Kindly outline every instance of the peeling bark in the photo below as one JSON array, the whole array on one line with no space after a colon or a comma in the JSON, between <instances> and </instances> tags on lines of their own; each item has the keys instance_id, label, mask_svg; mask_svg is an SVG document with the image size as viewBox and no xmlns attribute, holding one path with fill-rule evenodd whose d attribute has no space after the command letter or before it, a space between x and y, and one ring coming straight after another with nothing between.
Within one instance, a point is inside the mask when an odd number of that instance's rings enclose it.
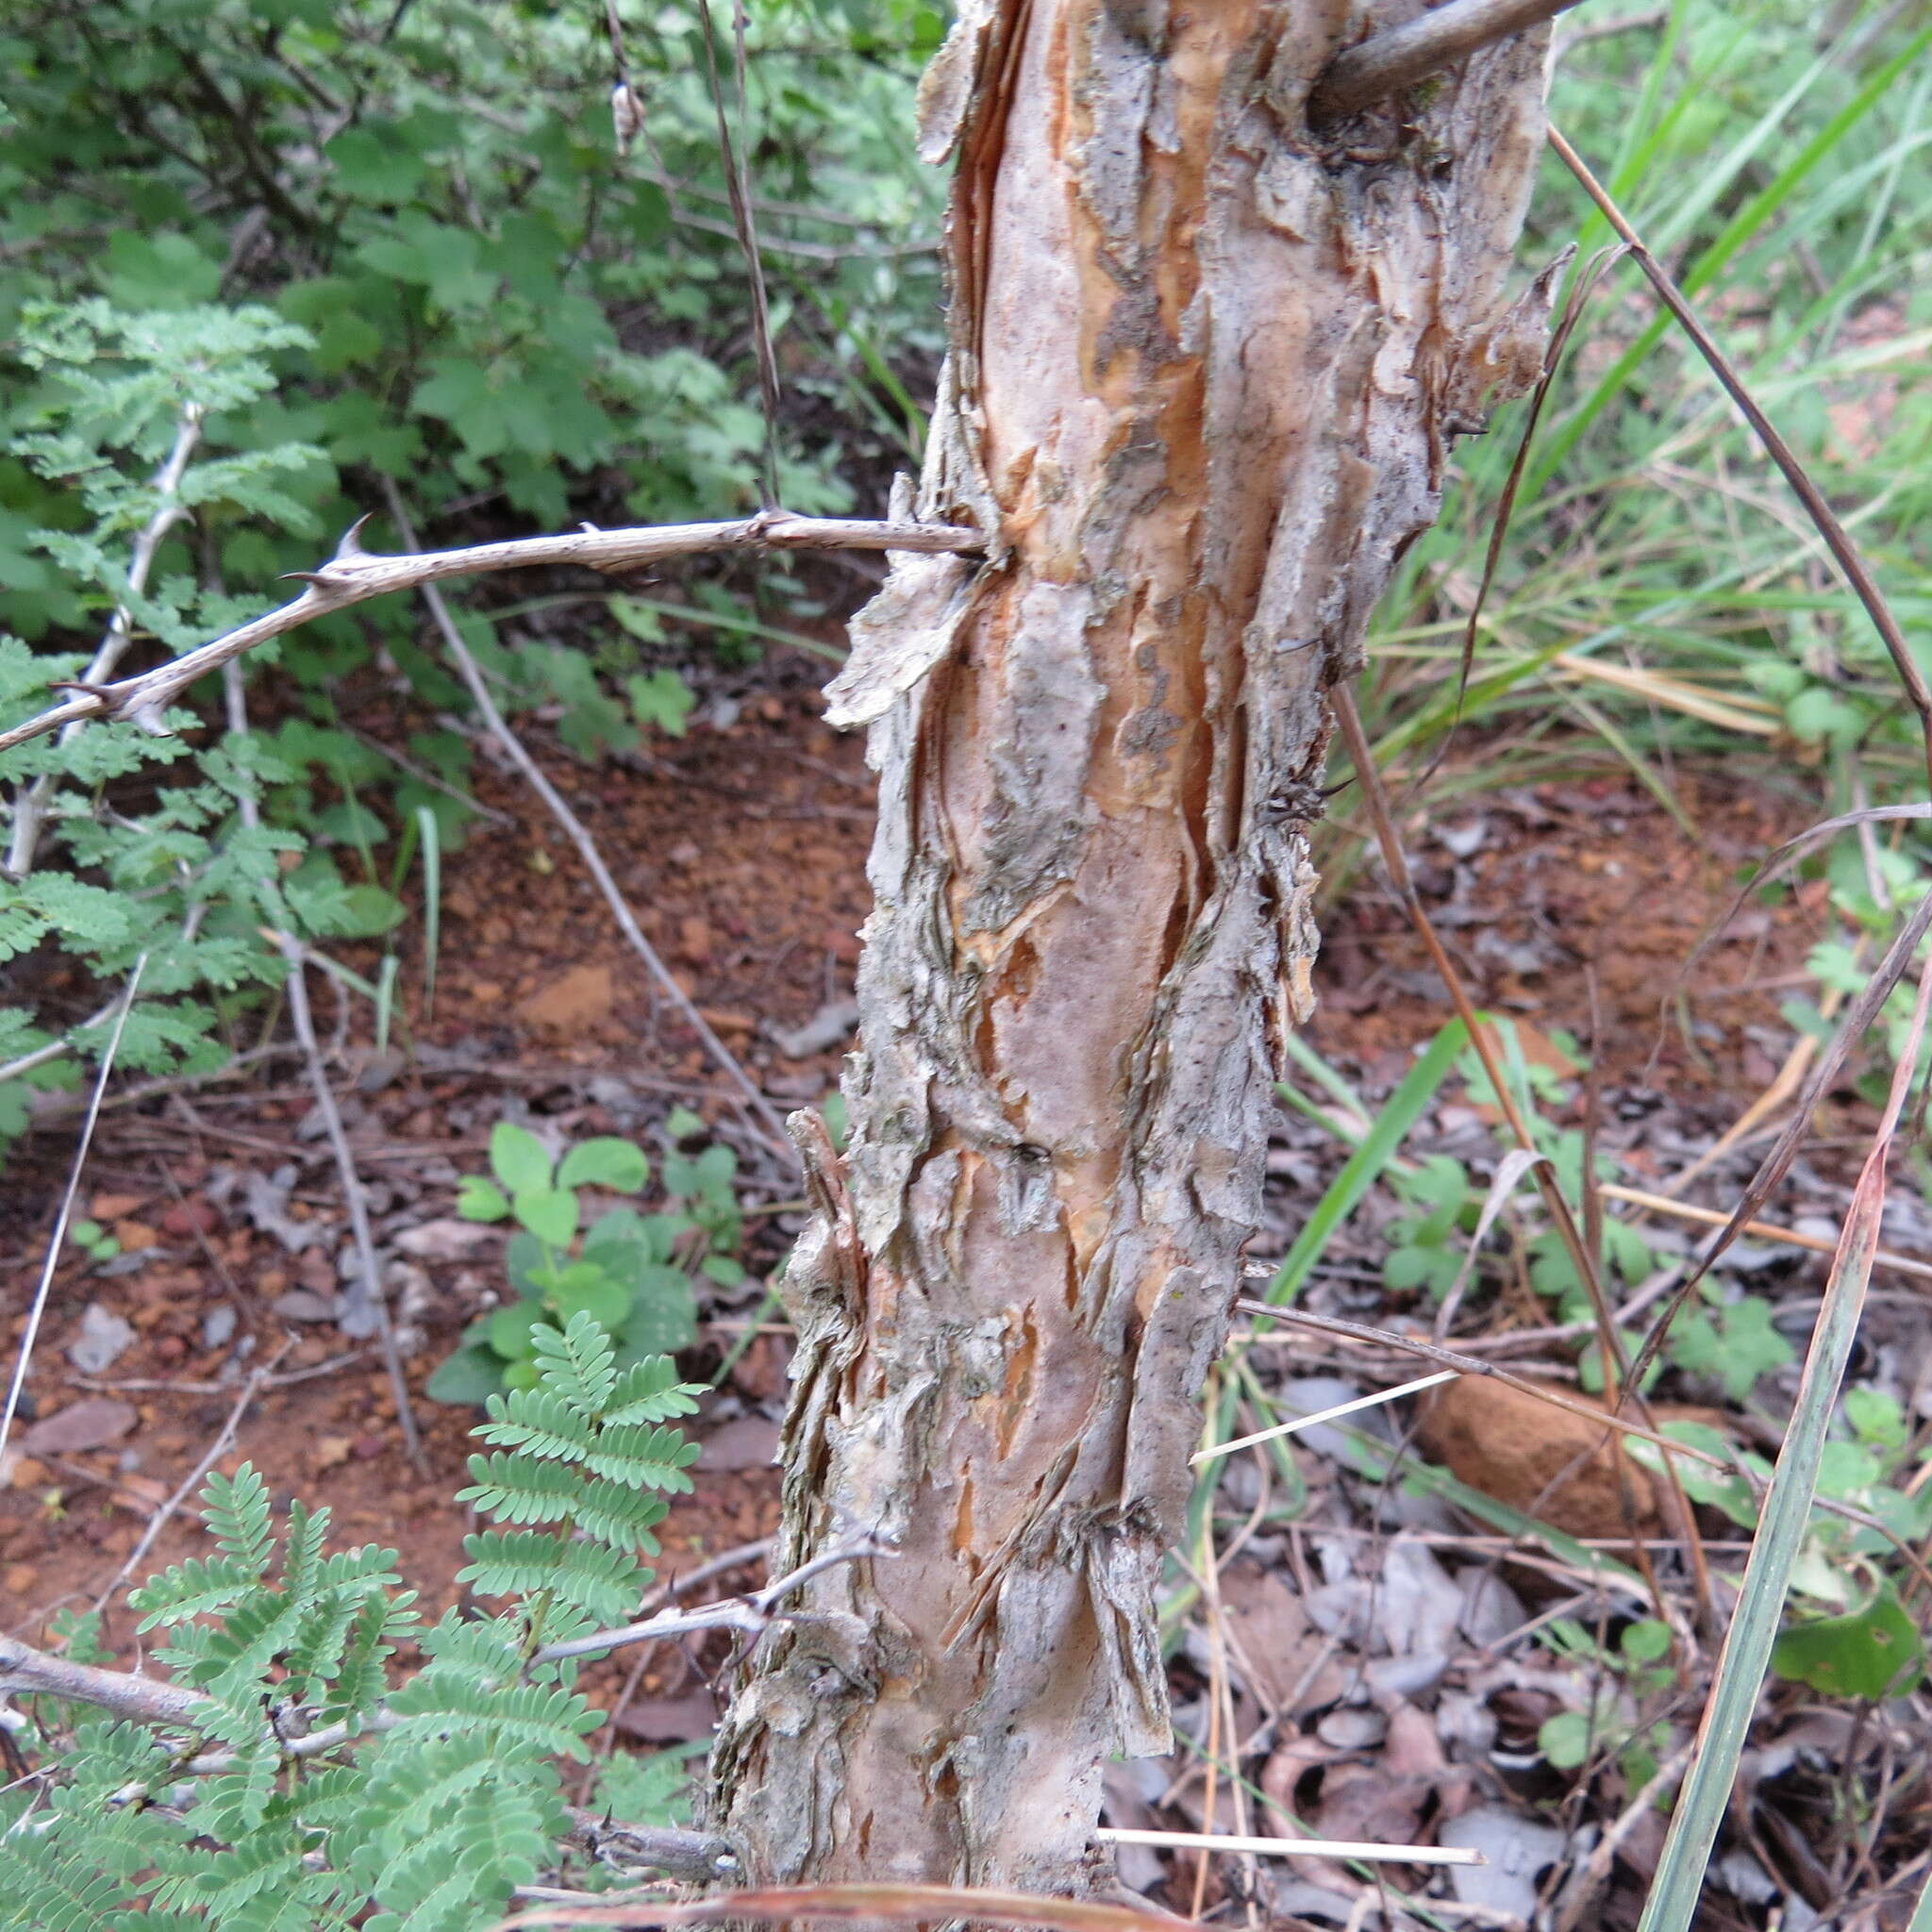
<instances>
[{"instance_id":1,"label":"peeling bark","mask_svg":"<svg viewBox=\"0 0 1932 1932\"><path fill-rule=\"evenodd\" d=\"M821 1574L802 1596L811 1617L766 1639L741 1681L714 1757L719 1816L758 1882L891 1878L1078 1890L1106 1881L1093 1833L1108 1754L1161 1754L1171 1742L1152 1592L1184 1511L1199 1388L1220 1348L1257 1207L1280 1037L1308 1014L1315 946L1306 829L1318 812L1331 686L1359 670L1362 629L1398 555L1436 513L1447 443L1539 369L1548 292L1502 293L1542 138L1543 35L1490 47L1435 92L1316 136L1304 110L1313 77L1368 23L1343 0L969 0L922 93L924 151L958 157L950 217L951 354L921 492L923 514L979 524L989 560L900 557L831 695L839 723L868 723L881 793L843 1159L799 1116L816 1217L786 1276L800 1340L784 1453L783 1569L858 1530L881 1533L898 1553Z\"/></svg>"}]
</instances>

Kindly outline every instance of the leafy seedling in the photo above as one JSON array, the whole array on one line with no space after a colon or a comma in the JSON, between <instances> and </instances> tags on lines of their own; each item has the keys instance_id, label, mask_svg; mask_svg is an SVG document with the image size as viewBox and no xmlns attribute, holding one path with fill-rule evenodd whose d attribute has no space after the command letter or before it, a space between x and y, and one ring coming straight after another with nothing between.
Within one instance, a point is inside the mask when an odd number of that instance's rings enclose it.
<instances>
[{"instance_id":1,"label":"leafy seedling","mask_svg":"<svg viewBox=\"0 0 1932 1932\"><path fill-rule=\"evenodd\" d=\"M100 1265L118 1257L122 1251L117 1239L92 1220L80 1220L72 1224L68 1232L69 1241L84 1254L92 1264Z\"/></svg>"},{"instance_id":2,"label":"leafy seedling","mask_svg":"<svg viewBox=\"0 0 1932 1932\"><path fill-rule=\"evenodd\" d=\"M468 1221L514 1223L505 1268L514 1297L473 1324L453 1355L431 1376L427 1391L437 1400L472 1405L498 1391L534 1386L534 1332L584 1314L612 1337L619 1367L689 1347L696 1336L695 1271L720 1286L735 1286L744 1274L735 1254L741 1236L741 1219L732 1189L737 1158L729 1148L713 1143L688 1155L674 1148L661 1163L665 1206L654 1214L618 1204L589 1219L585 1190L640 1196L651 1181L651 1163L641 1149L622 1138L599 1137L575 1143L558 1159L529 1129L505 1121L491 1135L491 1173L462 1177L456 1210ZM666 1124L673 1141L704 1133L703 1121L680 1108Z\"/></svg>"}]
</instances>

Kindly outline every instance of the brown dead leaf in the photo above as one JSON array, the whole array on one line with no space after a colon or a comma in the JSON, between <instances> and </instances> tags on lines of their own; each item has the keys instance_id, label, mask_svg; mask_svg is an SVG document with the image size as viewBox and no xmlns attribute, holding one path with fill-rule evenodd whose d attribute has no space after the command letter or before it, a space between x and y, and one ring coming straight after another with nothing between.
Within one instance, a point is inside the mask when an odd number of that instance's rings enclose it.
<instances>
[{"instance_id":1,"label":"brown dead leaf","mask_svg":"<svg viewBox=\"0 0 1932 1932\"><path fill-rule=\"evenodd\" d=\"M653 1743L682 1743L708 1737L717 1723L716 1706L709 1693L701 1691L680 1697L635 1700L621 1710L614 1724L625 1736Z\"/></svg>"},{"instance_id":2,"label":"brown dead leaf","mask_svg":"<svg viewBox=\"0 0 1932 1932\"><path fill-rule=\"evenodd\" d=\"M1297 1787L1309 1771L1331 1765L1346 1755L1312 1735L1285 1737L1271 1755L1261 1775L1260 1786L1265 1803L1274 1816L1274 1830L1292 1836L1306 1808L1297 1797Z\"/></svg>"},{"instance_id":3,"label":"brown dead leaf","mask_svg":"<svg viewBox=\"0 0 1932 1932\"><path fill-rule=\"evenodd\" d=\"M1393 1777L1381 1761L1333 1764L1323 1774L1321 1801L1312 1822L1318 1836L1341 1840L1391 1844L1415 1842L1431 1780Z\"/></svg>"},{"instance_id":4,"label":"brown dead leaf","mask_svg":"<svg viewBox=\"0 0 1932 1932\"><path fill-rule=\"evenodd\" d=\"M1433 1717L1425 1714L1406 1700L1395 1700L1389 1711L1389 1729L1381 1758L1391 1774L1403 1777L1432 1777L1443 1770L1447 1763Z\"/></svg>"},{"instance_id":5,"label":"brown dead leaf","mask_svg":"<svg viewBox=\"0 0 1932 1932\"><path fill-rule=\"evenodd\" d=\"M441 1217L401 1231L394 1238L395 1246L407 1254L434 1263L460 1260L502 1239L501 1228L489 1224Z\"/></svg>"},{"instance_id":6,"label":"brown dead leaf","mask_svg":"<svg viewBox=\"0 0 1932 1932\"><path fill-rule=\"evenodd\" d=\"M1317 1664L1329 1641L1312 1624L1299 1596L1277 1575L1245 1560L1237 1560L1223 1573L1220 1588L1233 1666L1253 1695L1269 1710L1295 1716L1331 1705L1344 1690L1343 1669L1332 1657Z\"/></svg>"},{"instance_id":7,"label":"brown dead leaf","mask_svg":"<svg viewBox=\"0 0 1932 1932\"><path fill-rule=\"evenodd\" d=\"M1439 1386L1423 1398L1417 1441L1425 1453L1472 1488L1581 1539L1659 1534L1660 1518L1650 1474L1624 1457L1620 1467L1606 1429L1504 1384L1472 1376ZM1585 1457L1576 1472L1545 1497L1542 1492L1579 1457Z\"/></svg>"},{"instance_id":8,"label":"brown dead leaf","mask_svg":"<svg viewBox=\"0 0 1932 1932\"><path fill-rule=\"evenodd\" d=\"M324 1436L316 1441L311 1459L314 1468L321 1471L339 1466L348 1460L353 1445L351 1438L344 1436Z\"/></svg>"},{"instance_id":9,"label":"brown dead leaf","mask_svg":"<svg viewBox=\"0 0 1932 1932\"><path fill-rule=\"evenodd\" d=\"M119 1440L133 1428L138 1419L135 1409L125 1402L104 1397L93 1397L81 1400L35 1424L24 1436L22 1446L31 1456L68 1454L102 1447Z\"/></svg>"}]
</instances>

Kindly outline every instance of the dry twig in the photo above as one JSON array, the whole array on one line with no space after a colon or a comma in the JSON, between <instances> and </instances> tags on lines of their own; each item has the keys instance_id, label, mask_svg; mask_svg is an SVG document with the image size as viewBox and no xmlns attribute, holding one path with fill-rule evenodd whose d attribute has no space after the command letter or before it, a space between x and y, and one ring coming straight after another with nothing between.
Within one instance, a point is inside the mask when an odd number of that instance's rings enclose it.
<instances>
[{"instance_id":1,"label":"dry twig","mask_svg":"<svg viewBox=\"0 0 1932 1932\"><path fill-rule=\"evenodd\" d=\"M178 496L182 480L200 436L204 411L199 404L184 406L172 448L151 481L158 499L156 509L136 538L125 586L131 596L144 591L155 557L168 533L190 514ZM55 773L42 774L16 794L6 868L17 879L32 869L45 802L55 784ZM96 687L109 676L132 641L133 614L125 601L117 604L107 630L75 687ZM61 730L60 741L67 743L85 721L75 720Z\"/></svg>"},{"instance_id":2,"label":"dry twig","mask_svg":"<svg viewBox=\"0 0 1932 1932\"><path fill-rule=\"evenodd\" d=\"M98 1614L115 1591L141 1564L163 1529L201 1480L234 1442L238 1428L249 1406L268 1385L276 1367L294 1342L291 1336L269 1361L253 1372L208 1449L172 1494L151 1517L144 1531L118 1571L97 1594L92 1608Z\"/></svg>"},{"instance_id":3,"label":"dry twig","mask_svg":"<svg viewBox=\"0 0 1932 1932\"><path fill-rule=\"evenodd\" d=\"M0 733L0 753L77 720L100 717L141 722L153 728L162 709L203 676L263 642L321 617L382 595L457 576L546 565L575 565L607 573L628 573L681 556L719 551L842 549L971 554L985 547L979 533L956 527L802 517L779 510L730 521L605 531L592 528L439 552L387 556L369 554L358 541L364 517L345 534L334 557L314 573L294 573L307 586L300 597L149 672L79 693Z\"/></svg>"},{"instance_id":4,"label":"dry twig","mask_svg":"<svg viewBox=\"0 0 1932 1932\"><path fill-rule=\"evenodd\" d=\"M1529 29L1577 4L1579 0L1450 0L1402 25L1377 34L1336 57L1321 75L1309 97L1309 119L1316 122L1339 120L1405 89L1491 43Z\"/></svg>"},{"instance_id":5,"label":"dry twig","mask_svg":"<svg viewBox=\"0 0 1932 1932\"><path fill-rule=\"evenodd\" d=\"M745 1103L769 1130L773 1150L792 1166L797 1160L777 1111L708 1023L645 936L591 834L501 714L442 598L432 583L423 584L423 594L446 648L488 729L574 843L623 934L672 1006L744 1097ZM410 523L393 481L386 480L391 516L407 541L414 542Z\"/></svg>"}]
</instances>

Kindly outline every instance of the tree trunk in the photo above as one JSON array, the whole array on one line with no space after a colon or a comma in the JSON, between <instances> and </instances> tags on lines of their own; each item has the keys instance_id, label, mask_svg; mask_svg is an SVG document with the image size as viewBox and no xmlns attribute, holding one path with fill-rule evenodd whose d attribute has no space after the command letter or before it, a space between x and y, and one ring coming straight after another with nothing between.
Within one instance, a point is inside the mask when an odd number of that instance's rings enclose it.
<instances>
[{"instance_id":1,"label":"tree trunk","mask_svg":"<svg viewBox=\"0 0 1932 1932\"><path fill-rule=\"evenodd\" d=\"M816 1215L785 1282L800 1336L784 1449L786 1515L777 1569L871 1531L897 1553L828 1570L799 1592L808 1620L767 1637L740 1688L714 1758L719 1816L757 1880L904 1879L1087 1890L1108 1871L1093 1839L1105 1759L1171 1747L1152 1591L1184 1513L1202 1379L1222 1346L1258 1201L1280 1034L1308 1016L1314 935L1306 829L1319 811L1330 687L1358 671L1364 625L1400 551L1436 514L1446 444L1540 367L1547 291L1506 308L1502 291L1542 141L1543 34L1489 47L1432 91L1317 134L1303 110L1313 76L1365 24L1344 0L973 0L922 90L925 153L959 158L950 213L951 353L922 489L923 514L981 525L990 559L899 557L831 693L835 722L868 723L881 793L843 1159L799 1116Z\"/></svg>"}]
</instances>

